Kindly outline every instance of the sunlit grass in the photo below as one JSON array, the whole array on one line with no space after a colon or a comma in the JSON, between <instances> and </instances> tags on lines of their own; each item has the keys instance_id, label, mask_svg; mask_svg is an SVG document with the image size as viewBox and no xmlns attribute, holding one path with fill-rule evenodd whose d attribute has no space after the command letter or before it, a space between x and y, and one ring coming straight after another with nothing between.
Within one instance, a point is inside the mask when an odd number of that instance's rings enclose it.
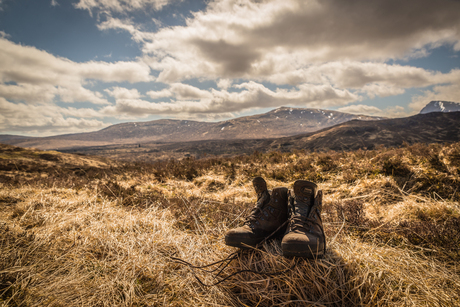
<instances>
[{"instance_id":1,"label":"sunlit grass","mask_svg":"<svg viewBox=\"0 0 460 307\"><path fill-rule=\"evenodd\" d=\"M460 305L459 246L460 242L459 163L460 143L451 145L417 145L394 149L337 153L273 153L203 160L169 161L155 165L121 163L93 157L57 154L57 161L36 151L15 151L12 162L12 147L4 146L0 156L0 306L294 306L456 306ZM204 265L224 258L237 250L223 244L224 232L240 224L252 207L255 199L250 179L257 175L265 176L270 187L289 186L299 178L314 180L324 192L323 216L329 250L324 258L316 261L282 257L279 241L268 242L261 250L244 252L226 268L222 278L245 268L266 273L294 268L280 275L270 276L247 273L239 274L216 286L204 287L194 277L193 272L206 284L216 282L213 274L193 270L170 260L173 255L196 265Z\"/></svg>"}]
</instances>

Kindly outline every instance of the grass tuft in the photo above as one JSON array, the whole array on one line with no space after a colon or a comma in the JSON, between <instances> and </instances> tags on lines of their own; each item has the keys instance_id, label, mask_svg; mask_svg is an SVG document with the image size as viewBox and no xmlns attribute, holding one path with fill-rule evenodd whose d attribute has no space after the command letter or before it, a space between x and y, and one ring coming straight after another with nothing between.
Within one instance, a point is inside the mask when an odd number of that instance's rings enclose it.
<instances>
[{"instance_id":1,"label":"grass tuft","mask_svg":"<svg viewBox=\"0 0 460 307\"><path fill-rule=\"evenodd\" d=\"M416 145L349 152L276 152L230 157L197 159L171 160L149 164L113 161L97 157L44 152L0 145L0 306L285 306L460 306L459 248L460 244L459 163L460 143L441 145ZM313 260L283 257L279 240L269 241L260 249L243 252L225 268L221 277L232 276L226 281L214 287L204 287L195 278L195 274L204 282L210 284L216 281L215 274L194 270L171 260L172 255L199 266L223 259L237 250L222 243L226 231L239 225L254 205L255 197L251 183L253 176L263 176L271 189L277 186L291 187L296 179L305 179L317 182L324 193L323 219L328 243L327 253L323 259ZM241 270L253 270L263 273L282 271L293 268L279 275L263 275L247 272L230 276Z\"/></svg>"}]
</instances>

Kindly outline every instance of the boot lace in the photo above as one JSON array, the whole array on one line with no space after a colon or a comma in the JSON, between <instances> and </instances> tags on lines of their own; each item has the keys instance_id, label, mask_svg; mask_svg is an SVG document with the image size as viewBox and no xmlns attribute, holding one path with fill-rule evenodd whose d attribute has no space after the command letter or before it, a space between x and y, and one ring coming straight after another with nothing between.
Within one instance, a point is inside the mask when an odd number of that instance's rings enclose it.
<instances>
[{"instance_id":1,"label":"boot lace","mask_svg":"<svg viewBox=\"0 0 460 307\"><path fill-rule=\"evenodd\" d=\"M244 224L246 224L250 226L257 221L259 217L262 212L262 208L264 207L264 203L266 199L266 195L263 194L259 196L255 207L251 210L250 214L246 217Z\"/></svg>"},{"instance_id":2,"label":"boot lace","mask_svg":"<svg viewBox=\"0 0 460 307\"><path fill-rule=\"evenodd\" d=\"M308 215L298 215L294 214L295 211L293 203L291 203L292 209L291 209L293 213L289 219L289 223L291 230L305 230L310 231L313 225L317 225L320 229L323 235L324 241L324 255L326 252L326 238L325 233L323 227L316 219L312 218L312 216L315 212L318 206L318 204L314 203L309 212Z\"/></svg>"},{"instance_id":3,"label":"boot lace","mask_svg":"<svg viewBox=\"0 0 460 307\"><path fill-rule=\"evenodd\" d=\"M290 225L293 229L293 230L301 228L310 229L313 223L314 224L315 224L322 228L320 224L314 219L311 217L315 211L318 206L319 205L315 204L311 207L309 214L306 214L305 210L298 210L296 211L293 208L292 210L297 213L297 211L298 211L298 214L292 214L291 218L290 219Z\"/></svg>"}]
</instances>

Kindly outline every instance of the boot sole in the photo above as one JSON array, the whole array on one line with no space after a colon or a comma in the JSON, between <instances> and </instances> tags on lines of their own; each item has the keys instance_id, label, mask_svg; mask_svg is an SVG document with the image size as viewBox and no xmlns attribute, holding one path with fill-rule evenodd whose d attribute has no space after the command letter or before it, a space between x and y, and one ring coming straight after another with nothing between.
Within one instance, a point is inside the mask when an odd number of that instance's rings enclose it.
<instances>
[{"instance_id":1,"label":"boot sole","mask_svg":"<svg viewBox=\"0 0 460 307\"><path fill-rule=\"evenodd\" d=\"M264 238L256 239L244 241L245 240L238 240L238 238L233 238L225 236L225 244L229 246L236 247L244 249L249 249L254 248L266 238ZM280 239L284 236L284 232L280 232L278 235L278 233L270 238L268 241L279 239Z\"/></svg>"},{"instance_id":2,"label":"boot sole","mask_svg":"<svg viewBox=\"0 0 460 307\"><path fill-rule=\"evenodd\" d=\"M248 241L244 242L241 240L240 240L233 238L225 237L225 244L229 246L236 247L244 249L251 249L251 247L257 247L255 246L263 240L264 239Z\"/></svg>"},{"instance_id":3,"label":"boot sole","mask_svg":"<svg viewBox=\"0 0 460 307\"><path fill-rule=\"evenodd\" d=\"M286 244L282 244L282 250L283 256L290 257L292 256L305 258L312 259L316 259L324 257L324 253L323 249L316 251L314 251L310 249L298 250L299 245L293 245L291 246Z\"/></svg>"}]
</instances>

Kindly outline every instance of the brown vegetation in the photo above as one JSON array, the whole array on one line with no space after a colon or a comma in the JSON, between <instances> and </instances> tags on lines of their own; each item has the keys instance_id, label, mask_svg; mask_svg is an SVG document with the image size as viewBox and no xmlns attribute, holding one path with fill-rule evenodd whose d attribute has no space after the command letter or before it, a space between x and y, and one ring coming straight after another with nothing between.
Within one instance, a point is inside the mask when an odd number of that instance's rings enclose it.
<instances>
[{"instance_id":1,"label":"brown vegetation","mask_svg":"<svg viewBox=\"0 0 460 307\"><path fill-rule=\"evenodd\" d=\"M460 302L459 250L460 240L460 142L449 145L418 145L347 152L310 153L305 151L258 153L228 158L170 160L151 164L116 162L101 158L39 151L0 145L0 305L9 306L115 306L182 306L186 305L221 306L458 306ZM193 269L175 262L170 257L178 257L196 265L204 265L224 258L236 250L223 244L224 231L239 224L252 207L254 199L251 182L253 176L265 176L270 187L291 185L297 178L315 181L325 193L323 215L329 250L324 258L316 261L282 257L279 241L268 242L262 249L243 252L214 280L215 274ZM194 273L207 285L238 271L247 269L263 272L282 271L293 268L280 275L261 275L248 272L235 275L217 286L204 287L195 279Z\"/></svg>"}]
</instances>

